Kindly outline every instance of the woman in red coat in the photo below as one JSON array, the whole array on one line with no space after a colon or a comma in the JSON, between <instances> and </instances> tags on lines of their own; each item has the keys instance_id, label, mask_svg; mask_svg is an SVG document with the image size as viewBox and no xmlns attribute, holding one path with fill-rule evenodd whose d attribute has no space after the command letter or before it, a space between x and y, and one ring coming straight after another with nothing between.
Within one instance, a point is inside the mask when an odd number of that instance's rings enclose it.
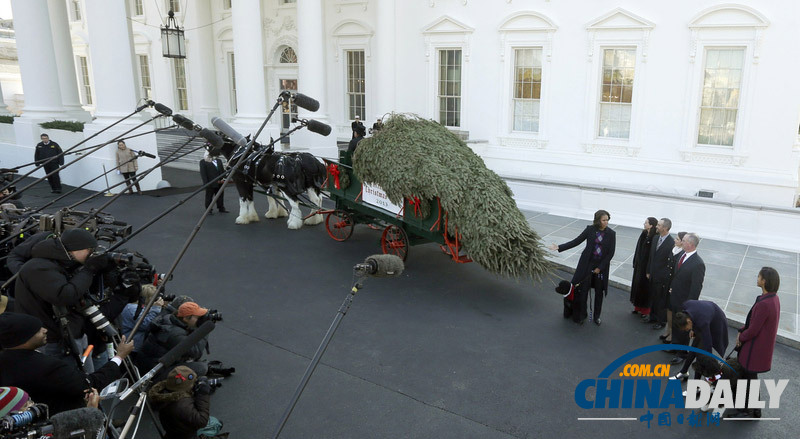
<instances>
[{"instance_id":1,"label":"woman in red coat","mask_svg":"<svg viewBox=\"0 0 800 439\"><path fill-rule=\"evenodd\" d=\"M763 267L758 274L757 285L762 288L762 294L756 298L756 302L747 315L745 326L740 329L737 338L738 359L744 370L744 374L740 379L756 379L758 373L770 371L780 316L780 303L777 293L780 282L779 273L772 267ZM734 413L734 417L761 417L761 409L745 409Z\"/></svg>"}]
</instances>

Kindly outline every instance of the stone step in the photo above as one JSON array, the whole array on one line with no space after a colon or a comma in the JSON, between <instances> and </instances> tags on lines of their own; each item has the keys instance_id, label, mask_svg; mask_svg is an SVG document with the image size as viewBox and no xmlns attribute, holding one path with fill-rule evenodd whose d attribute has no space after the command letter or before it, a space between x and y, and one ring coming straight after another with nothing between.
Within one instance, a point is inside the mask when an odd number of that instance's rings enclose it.
<instances>
[{"instance_id":1,"label":"stone step","mask_svg":"<svg viewBox=\"0 0 800 439\"><path fill-rule=\"evenodd\" d=\"M165 158L186 143L191 138L191 132L182 128L177 128L173 129L156 132L158 154L161 159ZM193 170L197 169L199 160L202 160L205 150L201 149L190 154L188 154L164 165L170 167ZM205 144L205 140L201 137L196 137L180 150L183 152L196 148Z\"/></svg>"}]
</instances>

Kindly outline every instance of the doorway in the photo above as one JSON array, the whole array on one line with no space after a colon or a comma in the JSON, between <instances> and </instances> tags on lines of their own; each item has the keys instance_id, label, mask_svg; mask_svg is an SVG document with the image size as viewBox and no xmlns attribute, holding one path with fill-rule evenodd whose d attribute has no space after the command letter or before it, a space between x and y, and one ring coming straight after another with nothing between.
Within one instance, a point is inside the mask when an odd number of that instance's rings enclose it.
<instances>
[{"instance_id":1,"label":"doorway","mask_svg":"<svg viewBox=\"0 0 800 439\"><path fill-rule=\"evenodd\" d=\"M292 119L297 117L297 107L293 103L290 105L284 102L281 112L281 128L280 132L282 136L291 129ZM279 87L281 91L286 90L296 94L297 88L297 79L279 79ZM290 141L289 136L281 140L282 148L286 149L290 147Z\"/></svg>"}]
</instances>

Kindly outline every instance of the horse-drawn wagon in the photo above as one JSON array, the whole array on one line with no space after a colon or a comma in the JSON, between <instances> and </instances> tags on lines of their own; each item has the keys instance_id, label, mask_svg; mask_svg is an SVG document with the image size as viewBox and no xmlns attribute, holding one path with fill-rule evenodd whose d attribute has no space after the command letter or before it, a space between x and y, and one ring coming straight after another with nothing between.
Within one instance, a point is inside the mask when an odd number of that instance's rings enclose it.
<instances>
[{"instance_id":1,"label":"horse-drawn wagon","mask_svg":"<svg viewBox=\"0 0 800 439\"><path fill-rule=\"evenodd\" d=\"M417 197L405 197L401 206L391 202L384 191L377 185L360 181L353 171L350 153L346 151L341 151L339 161L325 160L328 175L325 189L328 197L336 204L334 209L324 211L326 230L330 237L337 241L346 241L352 234L356 224L365 224L374 229L382 231L380 243L383 254L394 254L405 260L410 246L432 242L439 244L441 249L459 263L472 262L461 249L460 236L456 229L455 237L448 233L448 214L442 207L438 197L428 200Z\"/></svg>"}]
</instances>

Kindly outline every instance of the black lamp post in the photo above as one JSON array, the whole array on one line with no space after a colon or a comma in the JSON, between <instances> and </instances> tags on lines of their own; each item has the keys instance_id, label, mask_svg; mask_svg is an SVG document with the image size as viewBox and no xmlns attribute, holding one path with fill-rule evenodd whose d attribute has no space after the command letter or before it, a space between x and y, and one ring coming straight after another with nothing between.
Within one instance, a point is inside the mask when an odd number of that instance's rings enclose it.
<instances>
[{"instance_id":1,"label":"black lamp post","mask_svg":"<svg viewBox=\"0 0 800 439\"><path fill-rule=\"evenodd\" d=\"M172 58L186 58L185 49L185 41L184 30L178 26L172 10L170 10L168 14L168 18L166 26L161 27L162 53L163 57Z\"/></svg>"}]
</instances>

